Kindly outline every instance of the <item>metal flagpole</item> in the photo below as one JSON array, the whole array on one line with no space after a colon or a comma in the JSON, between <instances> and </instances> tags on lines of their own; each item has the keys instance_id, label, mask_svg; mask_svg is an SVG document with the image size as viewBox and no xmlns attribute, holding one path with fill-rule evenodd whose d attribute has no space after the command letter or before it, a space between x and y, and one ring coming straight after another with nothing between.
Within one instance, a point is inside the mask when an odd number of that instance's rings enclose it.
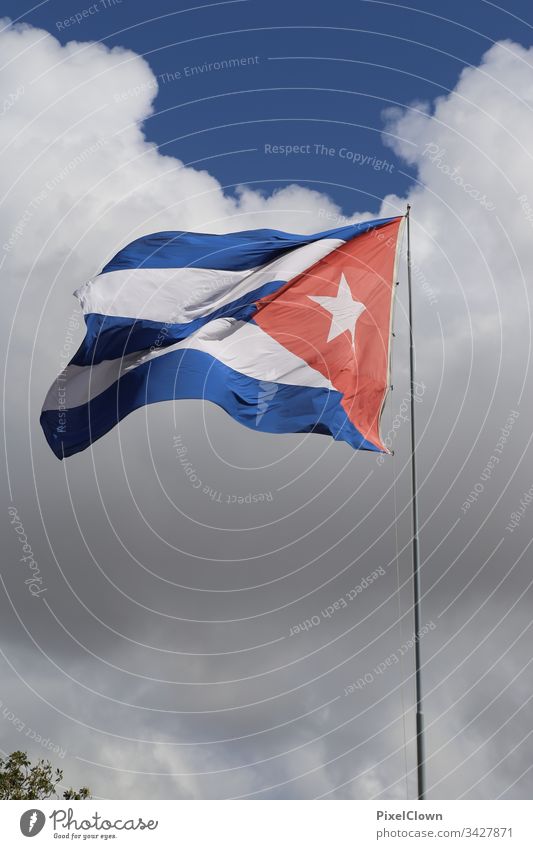
<instances>
[{"instance_id":1,"label":"metal flagpole","mask_svg":"<svg viewBox=\"0 0 533 849\"><path fill-rule=\"evenodd\" d=\"M413 598L415 641L414 649L415 655L416 726L417 778L417 797L420 801L425 799L425 775L424 730L422 706L421 667L419 631L420 633L420 571L418 525L417 484L415 444L415 409L414 348L412 302L411 257L410 230L410 206L408 203L406 212L407 234L407 270L408 292L408 312L410 345L409 352L410 380L410 410L411 456L412 510L412 541L413 563Z\"/></svg>"}]
</instances>

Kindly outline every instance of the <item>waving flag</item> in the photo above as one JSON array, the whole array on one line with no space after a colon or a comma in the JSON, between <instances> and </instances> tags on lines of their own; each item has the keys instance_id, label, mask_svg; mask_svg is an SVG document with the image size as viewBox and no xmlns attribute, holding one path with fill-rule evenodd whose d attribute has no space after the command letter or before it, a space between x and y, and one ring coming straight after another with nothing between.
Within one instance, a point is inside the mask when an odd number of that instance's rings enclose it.
<instances>
[{"instance_id":1,"label":"waving flag","mask_svg":"<svg viewBox=\"0 0 533 849\"><path fill-rule=\"evenodd\" d=\"M139 238L120 251L95 278L76 290L86 321L86 336L72 361L53 383L42 408L41 423L48 443L59 459L80 452L109 431L128 414L146 404L173 399L203 399L218 404L236 420L255 430L273 433L321 432L361 450L386 451L380 433L380 419L389 384L390 335L398 237L402 216L360 223L312 235L296 235L273 230L254 230L221 235L166 231Z\"/></svg>"}]
</instances>

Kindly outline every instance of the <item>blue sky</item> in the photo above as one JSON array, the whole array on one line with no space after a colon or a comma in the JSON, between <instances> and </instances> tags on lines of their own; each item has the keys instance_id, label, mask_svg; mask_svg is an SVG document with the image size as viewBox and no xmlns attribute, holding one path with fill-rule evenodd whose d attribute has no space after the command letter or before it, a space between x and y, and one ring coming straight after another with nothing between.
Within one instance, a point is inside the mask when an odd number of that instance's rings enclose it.
<instances>
[{"instance_id":1,"label":"blue sky","mask_svg":"<svg viewBox=\"0 0 533 849\"><path fill-rule=\"evenodd\" d=\"M526 46L533 43L533 29L526 21L528 3L520 0L507 1L505 11L486 1L437 3L433 0L408 5L376 2L335 2L314 4L302 0L263 2L248 0L217 4L156 0L148 5L134 0L74 0L53 0L34 6L14 0L2 0L3 14L49 30L63 43L74 39L130 48L146 58L160 82L154 115L145 124L146 135L165 153L207 169L231 192L235 184L248 183L269 193L289 180L326 192L348 213L361 207L377 211L382 197L389 192L404 193L413 175L381 141L384 109L419 101L431 103L454 87L463 67L477 64L494 39L510 38ZM237 68L193 73L185 69L247 56L249 63ZM305 154L266 154L267 145L310 145ZM386 162L379 168L352 166L349 152ZM316 152L315 145L335 150L335 156ZM71 23L68 19L86 11L82 21Z\"/></svg>"}]
</instances>

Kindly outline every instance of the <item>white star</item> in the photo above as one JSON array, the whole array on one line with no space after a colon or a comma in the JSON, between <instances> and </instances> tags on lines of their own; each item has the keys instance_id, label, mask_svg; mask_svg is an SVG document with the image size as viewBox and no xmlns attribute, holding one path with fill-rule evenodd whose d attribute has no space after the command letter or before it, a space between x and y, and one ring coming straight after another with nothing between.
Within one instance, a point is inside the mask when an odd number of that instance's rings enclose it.
<instances>
[{"instance_id":1,"label":"white star","mask_svg":"<svg viewBox=\"0 0 533 849\"><path fill-rule=\"evenodd\" d=\"M350 331L353 345L355 341L355 328L357 320L365 308L364 304L353 299L349 286L343 273L342 272L336 297L316 296L308 296L314 301L331 313L332 318L327 341L328 343L347 330Z\"/></svg>"}]
</instances>

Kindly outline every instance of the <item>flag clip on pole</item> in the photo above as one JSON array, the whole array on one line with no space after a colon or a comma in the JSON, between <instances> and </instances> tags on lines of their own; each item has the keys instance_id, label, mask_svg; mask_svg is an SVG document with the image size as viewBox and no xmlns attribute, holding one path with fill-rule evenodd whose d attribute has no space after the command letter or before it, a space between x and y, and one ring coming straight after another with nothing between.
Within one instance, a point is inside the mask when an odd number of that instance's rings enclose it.
<instances>
[{"instance_id":1,"label":"flag clip on pole","mask_svg":"<svg viewBox=\"0 0 533 849\"><path fill-rule=\"evenodd\" d=\"M407 272L408 294L409 348L410 392L411 470L412 496L412 543L413 565L413 583L414 639L416 722L417 787L417 797L420 801L425 799L425 770L424 727L422 707L421 664L419 635L420 629L420 573L417 490L415 413L414 348L412 294L410 223L410 206L408 203L406 213L407 235Z\"/></svg>"}]
</instances>

